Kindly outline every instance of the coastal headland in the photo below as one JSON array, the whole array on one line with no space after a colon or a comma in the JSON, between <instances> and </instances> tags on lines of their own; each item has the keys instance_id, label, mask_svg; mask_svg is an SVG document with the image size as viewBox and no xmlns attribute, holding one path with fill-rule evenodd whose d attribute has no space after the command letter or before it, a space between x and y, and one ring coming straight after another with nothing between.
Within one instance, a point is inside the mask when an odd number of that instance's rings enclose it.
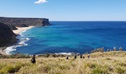
<instances>
[{"instance_id":1,"label":"coastal headland","mask_svg":"<svg viewBox=\"0 0 126 74\"><path fill-rule=\"evenodd\" d=\"M50 19L44 18L27 18L13 17L0 17L0 22L6 24L12 25L20 27L20 26L26 24L24 25L31 26L45 26L50 25L49 20Z\"/></svg>"},{"instance_id":2,"label":"coastal headland","mask_svg":"<svg viewBox=\"0 0 126 74\"><path fill-rule=\"evenodd\" d=\"M12 17L0 17L0 54L4 54L5 56L5 53L3 51L5 48L16 43L17 41L17 40L16 36L20 33L26 30L33 28L35 26L46 26L50 25L49 20L50 19L44 18L21 18L17 17L19 18L14 17L16 18Z\"/></svg>"},{"instance_id":3,"label":"coastal headland","mask_svg":"<svg viewBox=\"0 0 126 74\"><path fill-rule=\"evenodd\" d=\"M12 30L15 35L18 35L22 32L32 28L36 26L29 26L27 27L17 27L16 26L17 30ZM5 55L7 55L5 51L4 52L4 48L5 50L8 45L7 46L5 45L4 47L0 47L0 54ZM15 38L14 36L15 44L16 42ZM8 41L8 43L9 43L9 42Z\"/></svg>"}]
</instances>

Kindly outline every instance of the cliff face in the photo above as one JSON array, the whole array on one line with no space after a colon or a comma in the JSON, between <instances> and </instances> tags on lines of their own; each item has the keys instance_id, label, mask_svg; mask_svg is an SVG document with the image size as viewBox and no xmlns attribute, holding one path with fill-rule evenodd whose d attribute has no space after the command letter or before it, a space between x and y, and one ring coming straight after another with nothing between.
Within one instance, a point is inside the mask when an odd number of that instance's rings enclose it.
<instances>
[{"instance_id":1,"label":"cliff face","mask_svg":"<svg viewBox=\"0 0 126 74\"><path fill-rule=\"evenodd\" d=\"M2 23L0 23L0 47L5 46L11 45L12 44L16 42L16 36L12 31L9 26L6 25Z\"/></svg>"},{"instance_id":2,"label":"cliff face","mask_svg":"<svg viewBox=\"0 0 126 74\"><path fill-rule=\"evenodd\" d=\"M14 25L8 24L6 25L8 26L12 29L10 30L17 30L17 29Z\"/></svg>"},{"instance_id":3,"label":"cliff face","mask_svg":"<svg viewBox=\"0 0 126 74\"><path fill-rule=\"evenodd\" d=\"M19 26L23 24L25 24L29 26L40 26L51 25L49 23L49 19L43 18L10 18L4 17L0 17L0 22L4 23L5 24L11 24L15 26Z\"/></svg>"},{"instance_id":4,"label":"cliff face","mask_svg":"<svg viewBox=\"0 0 126 74\"><path fill-rule=\"evenodd\" d=\"M7 46L12 44L16 42L17 41L16 36L12 31L12 30L16 30L17 28L15 26L23 27L30 26L45 26L50 25L49 20L45 18L14 18L0 17L0 23L1 21L0 26L0 47L5 46Z\"/></svg>"}]
</instances>

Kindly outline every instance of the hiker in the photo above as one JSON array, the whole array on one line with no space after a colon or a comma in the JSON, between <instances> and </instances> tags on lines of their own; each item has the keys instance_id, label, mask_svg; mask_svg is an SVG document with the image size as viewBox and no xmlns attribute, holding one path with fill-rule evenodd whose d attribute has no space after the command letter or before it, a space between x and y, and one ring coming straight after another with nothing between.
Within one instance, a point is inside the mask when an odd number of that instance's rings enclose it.
<instances>
[{"instance_id":1,"label":"hiker","mask_svg":"<svg viewBox=\"0 0 126 74\"><path fill-rule=\"evenodd\" d=\"M116 51L116 47L113 47L113 50Z\"/></svg>"},{"instance_id":2,"label":"hiker","mask_svg":"<svg viewBox=\"0 0 126 74\"><path fill-rule=\"evenodd\" d=\"M85 59L85 56L83 56L83 59Z\"/></svg>"},{"instance_id":3,"label":"hiker","mask_svg":"<svg viewBox=\"0 0 126 74\"><path fill-rule=\"evenodd\" d=\"M36 62L35 56L34 54L31 60L31 61L34 65Z\"/></svg>"},{"instance_id":4,"label":"hiker","mask_svg":"<svg viewBox=\"0 0 126 74\"><path fill-rule=\"evenodd\" d=\"M81 54L80 56L81 60L83 57Z\"/></svg>"},{"instance_id":5,"label":"hiker","mask_svg":"<svg viewBox=\"0 0 126 74\"><path fill-rule=\"evenodd\" d=\"M109 50L111 49L107 49L107 52L111 51Z\"/></svg>"},{"instance_id":6,"label":"hiker","mask_svg":"<svg viewBox=\"0 0 126 74\"><path fill-rule=\"evenodd\" d=\"M78 57L75 55L74 58L75 59Z\"/></svg>"},{"instance_id":7,"label":"hiker","mask_svg":"<svg viewBox=\"0 0 126 74\"><path fill-rule=\"evenodd\" d=\"M90 58L90 55L88 55L88 58Z\"/></svg>"},{"instance_id":8,"label":"hiker","mask_svg":"<svg viewBox=\"0 0 126 74\"><path fill-rule=\"evenodd\" d=\"M66 59L67 60L70 58L67 56Z\"/></svg>"},{"instance_id":9,"label":"hiker","mask_svg":"<svg viewBox=\"0 0 126 74\"><path fill-rule=\"evenodd\" d=\"M119 51L123 51L122 47L119 47Z\"/></svg>"}]
</instances>

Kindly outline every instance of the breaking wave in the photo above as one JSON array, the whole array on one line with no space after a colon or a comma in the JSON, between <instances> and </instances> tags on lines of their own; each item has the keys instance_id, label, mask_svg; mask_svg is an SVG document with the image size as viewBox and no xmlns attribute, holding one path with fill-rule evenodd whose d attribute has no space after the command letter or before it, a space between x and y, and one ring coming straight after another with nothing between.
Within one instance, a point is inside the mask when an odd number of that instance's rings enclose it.
<instances>
[{"instance_id":1,"label":"breaking wave","mask_svg":"<svg viewBox=\"0 0 126 74\"><path fill-rule=\"evenodd\" d=\"M18 41L15 45L11 46L8 47L4 50L7 55L11 55L12 53L10 52L14 51L18 50L15 48L20 47L27 46L29 44L25 43L31 39L24 36L23 35L22 33L27 31L25 30L19 34L16 38L18 39Z\"/></svg>"}]
</instances>

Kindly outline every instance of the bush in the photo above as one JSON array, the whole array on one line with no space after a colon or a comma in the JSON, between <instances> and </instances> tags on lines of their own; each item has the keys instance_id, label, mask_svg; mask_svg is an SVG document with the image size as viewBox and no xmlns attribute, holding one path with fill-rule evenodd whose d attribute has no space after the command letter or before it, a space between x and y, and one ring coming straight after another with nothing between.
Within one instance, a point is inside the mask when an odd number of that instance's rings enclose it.
<instances>
[{"instance_id":1,"label":"bush","mask_svg":"<svg viewBox=\"0 0 126 74\"><path fill-rule=\"evenodd\" d=\"M0 55L0 58L30 58L30 56L29 55L19 54L14 54L12 55Z\"/></svg>"},{"instance_id":2,"label":"bush","mask_svg":"<svg viewBox=\"0 0 126 74\"><path fill-rule=\"evenodd\" d=\"M107 70L105 70L102 68L96 68L94 69L93 70L93 74L108 74Z\"/></svg>"},{"instance_id":3,"label":"bush","mask_svg":"<svg viewBox=\"0 0 126 74\"><path fill-rule=\"evenodd\" d=\"M20 63L16 63L15 65L11 65L3 66L3 68L1 68L0 73L1 74L14 73L19 71L19 69L24 65Z\"/></svg>"},{"instance_id":4,"label":"bush","mask_svg":"<svg viewBox=\"0 0 126 74\"><path fill-rule=\"evenodd\" d=\"M0 70L0 74L10 73L14 73L15 71L14 66L7 66L5 67Z\"/></svg>"},{"instance_id":5,"label":"bush","mask_svg":"<svg viewBox=\"0 0 126 74\"><path fill-rule=\"evenodd\" d=\"M117 73L122 74L126 74L126 70L124 66L124 68L120 67L115 68L117 69Z\"/></svg>"},{"instance_id":6,"label":"bush","mask_svg":"<svg viewBox=\"0 0 126 74\"><path fill-rule=\"evenodd\" d=\"M98 48L96 49L91 51L91 53L100 52L104 52L104 48Z\"/></svg>"},{"instance_id":7,"label":"bush","mask_svg":"<svg viewBox=\"0 0 126 74\"><path fill-rule=\"evenodd\" d=\"M51 55L48 53L46 53L45 56L48 57Z\"/></svg>"}]
</instances>

